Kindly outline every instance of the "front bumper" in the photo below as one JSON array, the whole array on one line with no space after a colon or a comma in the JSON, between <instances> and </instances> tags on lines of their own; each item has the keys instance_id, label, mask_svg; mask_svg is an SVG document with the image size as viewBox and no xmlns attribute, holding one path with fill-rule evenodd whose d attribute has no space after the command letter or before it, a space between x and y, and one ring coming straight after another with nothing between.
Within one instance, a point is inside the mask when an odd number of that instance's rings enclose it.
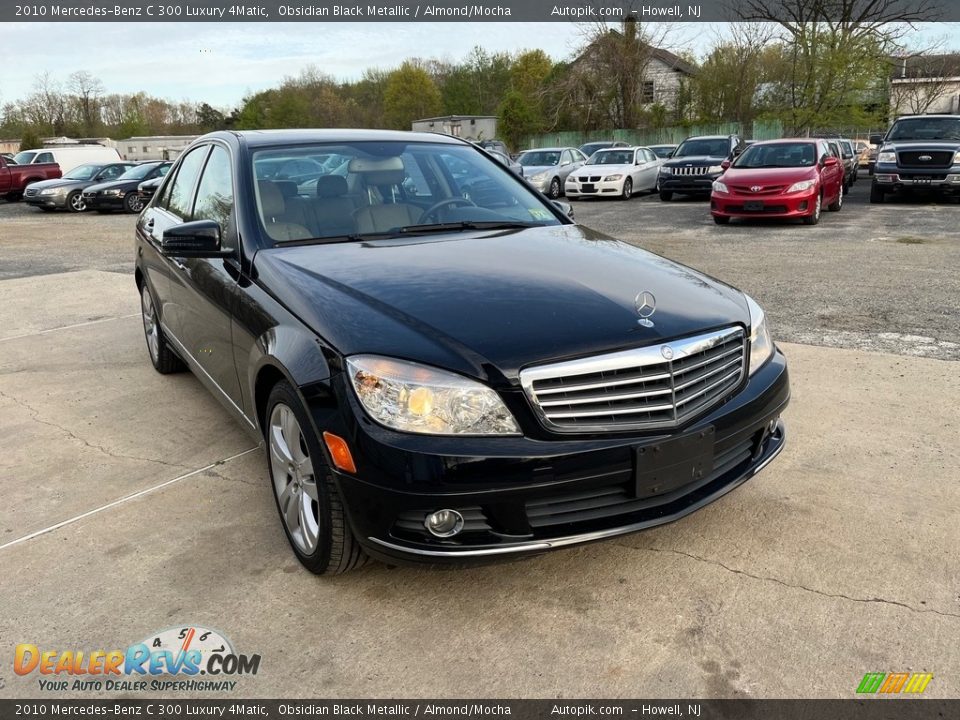
<instances>
[{"instance_id":1,"label":"front bumper","mask_svg":"<svg viewBox=\"0 0 960 720\"><path fill-rule=\"evenodd\" d=\"M94 210L120 210L124 209L124 200L126 193L122 196L114 195L90 194L84 192L83 199L86 204L87 209Z\"/></svg>"},{"instance_id":2,"label":"front bumper","mask_svg":"<svg viewBox=\"0 0 960 720\"><path fill-rule=\"evenodd\" d=\"M27 204L36 207L43 207L61 209L66 208L66 194L54 195L40 195L23 196L23 201Z\"/></svg>"},{"instance_id":3,"label":"front bumper","mask_svg":"<svg viewBox=\"0 0 960 720\"><path fill-rule=\"evenodd\" d=\"M659 190L684 194L709 195L712 191L712 184L723 173L718 173L692 176L676 175L672 174L668 175L661 173L659 176Z\"/></svg>"},{"instance_id":4,"label":"front bumper","mask_svg":"<svg viewBox=\"0 0 960 720\"><path fill-rule=\"evenodd\" d=\"M785 432L780 416L790 399L786 359L779 352L732 397L686 427L665 434L547 440L524 437L498 438L434 438L396 433L361 418L348 432L359 475L334 474L354 534L368 553L388 562L461 563L532 554L628 533L678 520L721 497L758 473L784 448ZM657 477L669 490L641 486L640 448L648 450L675 436L713 432L713 467L704 478ZM465 517L464 531L452 539L433 538L422 525L427 514L445 508L455 509Z\"/></svg>"},{"instance_id":5,"label":"front bumper","mask_svg":"<svg viewBox=\"0 0 960 720\"><path fill-rule=\"evenodd\" d=\"M570 197L616 196L623 193L624 179L612 181L579 182L568 178L565 184L564 189L565 194Z\"/></svg>"},{"instance_id":6,"label":"front bumper","mask_svg":"<svg viewBox=\"0 0 960 720\"><path fill-rule=\"evenodd\" d=\"M903 168L893 165L875 165L873 171L873 183L887 191L891 191L902 188L935 189L948 192L960 192L960 167L954 166L948 169Z\"/></svg>"},{"instance_id":7,"label":"front bumper","mask_svg":"<svg viewBox=\"0 0 960 720\"><path fill-rule=\"evenodd\" d=\"M714 192L711 196L711 212L712 216L745 218L752 217L786 218L810 216L814 211L818 189L804 192L775 195L746 195Z\"/></svg>"}]
</instances>

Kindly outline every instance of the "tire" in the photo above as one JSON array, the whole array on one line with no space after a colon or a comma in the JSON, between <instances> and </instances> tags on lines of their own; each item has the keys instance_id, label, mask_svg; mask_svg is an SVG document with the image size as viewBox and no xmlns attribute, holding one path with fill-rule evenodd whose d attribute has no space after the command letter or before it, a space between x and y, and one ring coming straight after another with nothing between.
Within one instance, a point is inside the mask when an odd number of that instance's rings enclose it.
<instances>
[{"instance_id":1,"label":"tire","mask_svg":"<svg viewBox=\"0 0 960 720\"><path fill-rule=\"evenodd\" d=\"M673 192L666 190L659 190L659 194L660 200L664 202L668 202L672 200L673 196Z\"/></svg>"},{"instance_id":2,"label":"tire","mask_svg":"<svg viewBox=\"0 0 960 720\"><path fill-rule=\"evenodd\" d=\"M15 202L19 201L22 197L22 192L18 191L11 191L4 196L7 201L11 202Z\"/></svg>"},{"instance_id":3,"label":"tire","mask_svg":"<svg viewBox=\"0 0 960 720\"><path fill-rule=\"evenodd\" d=\"M818 194L817 197L813 213L810 215L803 217L803 223L807 225L815 225L819 223L822 212L822 194Z\"/></svg>"},{"instance_id":4,"label":"tire","mask_svg":"<svg viewBox=\"0 0 960 720\"><path fill-rule=\"evenodd\" d=\"M181 371L186 368L184 362L175 354L166 341L162 328L157 318L156 305L148 286L144 281L141 291L141 312L148 354L155 370L161 374L169 374Z\"/></svg>"},{"instance_id":5,"label":"tire","mask_svg":"<svg viewBox=\"0 0 960 720\"><path fill-rule=\"evenodd\" d=\"M871 183L870 200L870 204L883 204L885 200L885 192L875 183Z\"/></svg>"},{"instance_id":6,"label":"tire","mask_svg":"<svg viewBox=\"0 0 960 720\"><path fill-rule=\"evenodd\" d=\"M621 199L625 200L629 200L632 196L633 189L632 184L631 178L625 178L623 189L621 195Z\"/></svg>"},{"instance_id":7,"label":"tire","mask_svg":"<svg viewBox=\"0 0 960 720\"><path fill-rule=\"evenodd\" d=\"M842 191L838 193L836 201L828 205L827 209L832 212L837 212L841 210L843 203L844 196L846 193Z\"/></svg>"},{"instance_id":8,"label":"tire","mask_svg":"<svg viewBox=\"0 0 960 720\"><path fill-rule=\"evenodd\" d=\"M74 191L69 194L66 200L65 208L70 212L76 213L86 211L86 204L83 199L81 191Z\"/></svg>"},{"instance_id":9,"label":"tire","mask_svg":"<svg viewBox=\"0 0 960 720\"><path fill-rule=\"evenodd\" d=\"M561 194L561 187L559 179L555 177L552 180L548 192L548 196L552 199L558 199Z\"/></svg>"},{"instance_id":10,"label":"tire","mask_svg":"<svg viewBox=\"0 0 960 720\"><path fill-rule=\"evenodd\" d=\"M713 215L713 219L716 225L725 225L729 224L730 218L726 216L719 216Z\"/></svg>"},{"instance_id":11,"label":"tire","mask_svg":"<svg viewBox=\"0 0 960 720\"><path fill-rule=\"evenodd\" d=\"M312 573L320 575L338 575L366 564L367 557L349 528L341 498L331 475L319 440L313 432L309 417L293 387L284 379L274 386L269 396L266 411L265 440L269 475L280 520L290 545L301 564Z\"/></svg>"},{"instance_id":12,"label":"tire","mask_svg":"<svg viewBox=\"0 0 960 720\"><path fill-rule=\"evenodd\" d=\"M143 210L144 204L143 200L135 190L127 194L124 198L124 212L132 214L138 214Z\"/></svg>"}]
</instances>

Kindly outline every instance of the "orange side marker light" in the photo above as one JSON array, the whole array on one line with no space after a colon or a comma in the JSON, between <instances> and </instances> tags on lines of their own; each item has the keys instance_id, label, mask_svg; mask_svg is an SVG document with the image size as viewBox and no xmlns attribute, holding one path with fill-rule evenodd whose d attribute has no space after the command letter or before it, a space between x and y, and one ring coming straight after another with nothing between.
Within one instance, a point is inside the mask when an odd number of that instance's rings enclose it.
<instances>
[{"instance_id":1,"label":"orange side marker light","mask_svg":"<svg viewBox=\"0 0 960 720\"><path fill-rule=\"evenodd\" d=\"M325 430L322 434L325 443L335 466L339 470L353 474L357 472L355 464L346 441L342 438Z\"/></svg>"}]
</instances>

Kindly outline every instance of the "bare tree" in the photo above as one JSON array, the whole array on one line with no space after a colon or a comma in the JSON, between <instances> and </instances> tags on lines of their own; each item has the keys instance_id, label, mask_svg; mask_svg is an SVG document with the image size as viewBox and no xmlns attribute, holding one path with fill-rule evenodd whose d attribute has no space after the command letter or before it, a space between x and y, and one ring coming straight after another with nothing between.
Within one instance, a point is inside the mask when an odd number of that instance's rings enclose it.
<instances>
[{"instance_id":1,"label":"bare tree","mask_svg":"<svg viewBox=\"0 0 960 720\"><path fill-rule=\"evenodd\" d=\"M72 93L78 106L82 131L87 137L92 137L97 133L100 122L99 99L104 92L104 87L101 81L86 71L79 70L74 72L68 77L67 86Z\"/></svg>"},{"instance_id":2,"label":"bare tree","mask_svg":"<svg viewBox=\"0 0 960 720\"><path fill-rule=\"evenodd\" d=\"M783 119L788 133L804 133L815 127L860 119L854 117L859 108L869 105L868 96L882 94L888 55L917 23L936 19L936 0L740 0L739 11L744 21L775 23L783 48L780 67L778 103L783 107Z\"/></svg>"}]
</instances>

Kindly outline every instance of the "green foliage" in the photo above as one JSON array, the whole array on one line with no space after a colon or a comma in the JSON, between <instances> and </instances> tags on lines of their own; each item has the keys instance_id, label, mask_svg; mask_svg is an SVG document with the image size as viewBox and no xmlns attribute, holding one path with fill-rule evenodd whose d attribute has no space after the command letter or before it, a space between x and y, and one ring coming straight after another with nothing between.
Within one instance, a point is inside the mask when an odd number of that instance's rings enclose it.
<instances>
[{"instance_id":1,"label":"green foliage","mask_svg":"<svg viewBox=\"0 0 960 720\"><path fill-rule=\"evenodd\" d=\"M430 75L423 69L408 61L402 64L400 68L390 73L386 81L384 92L384 112L386 124L393 128L410 130L412 120L435 116L442 112L443 104L441 94Z\"/></svg>"},{"instance_id":2,"label":"green foliage","mask_svg":"<svg viewBox=\"0 0 960 720\"><path fill-rule=\"evenodd\" d=\"M39 135L31 128L27 128L23 133L21 137L19 149L21 151L39 148L42 146L42 141Z\"/></svg>"}]
</instances>

